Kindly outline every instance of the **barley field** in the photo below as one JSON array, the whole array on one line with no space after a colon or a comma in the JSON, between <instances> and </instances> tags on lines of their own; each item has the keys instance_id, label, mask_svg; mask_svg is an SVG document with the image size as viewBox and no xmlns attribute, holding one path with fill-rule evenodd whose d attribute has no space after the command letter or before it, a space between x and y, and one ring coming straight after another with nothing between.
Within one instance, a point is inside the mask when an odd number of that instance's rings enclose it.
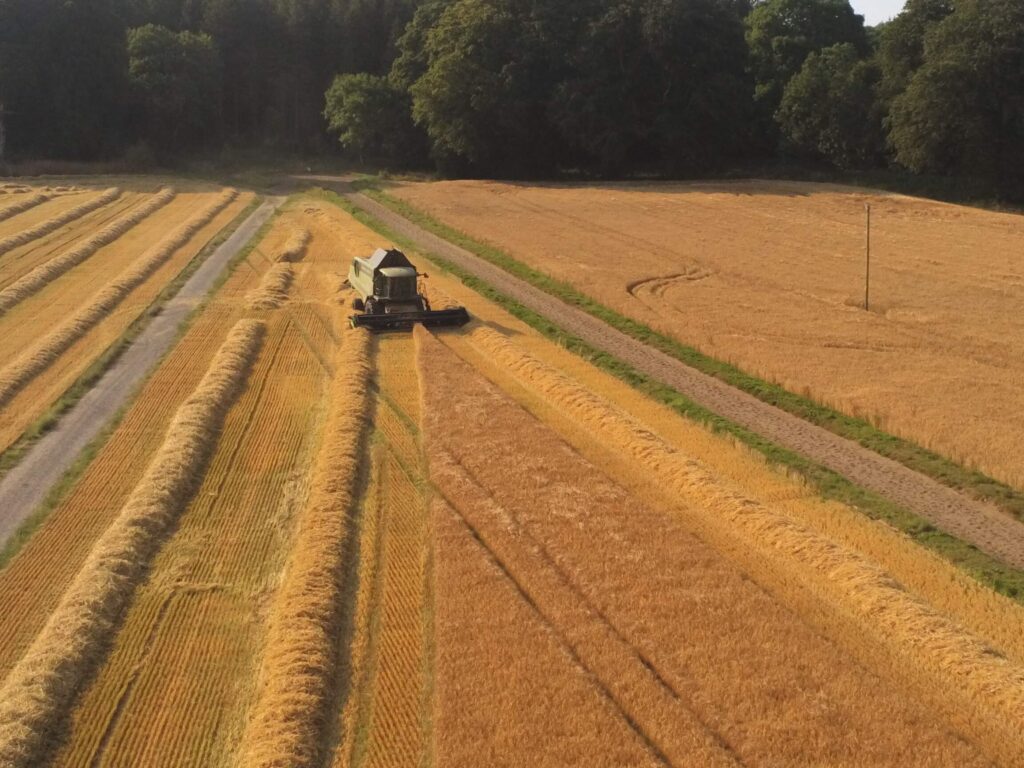
<instances>
[{"instance_id":1,"label":"barley field","mask_svg":"<svg viewBox=\"0 0 1024 768\"><path fill-rule=\"evenodd\" d=\"M835 185L765 181L669 184L531 185L464 181L396 185L388 191L457 229L496 246L539 271L570 284L614 310L747 371L851 414L1019 487L1024 487L1017 437L1024 429L1024 320L1019 310L1024 277L1020 256L1024 243L1024 220L1020 216ZM864 312L865 204L872 205L871 311Z\"/></svg>"},{"instance_id":2,"label":"barley field","mask_svg":"<svg viewBox=\"0 0 1024 768\"><path fill-rule=\"evenodd\" d=\"M1024 758L1024 608L857 510L826 500L744 447L681 417L554 343L415 253L433 306L466 306L475 321L464 328L371 335L348 324L354 294L343 282L352 258L389 244L317 191L292 194L239 257L126 407L116 426L0 574L0 764L14 766L414 767L427 766L862 766L1017 766ZM0 259L0 330L17 333L14 318L36 318L37 330L10 344L0 372L0 415L51 392L39 386L69 354L89 359L87 341L136 302L136 292L164 283L255 197L243 188L198 188L183 179L148 183L40 185L3 192L0 207L46 195L0 224L31 214L30 228L91 203L97 206L9 254L24 254L22 268Z\"/></svg>"}]
</instances>

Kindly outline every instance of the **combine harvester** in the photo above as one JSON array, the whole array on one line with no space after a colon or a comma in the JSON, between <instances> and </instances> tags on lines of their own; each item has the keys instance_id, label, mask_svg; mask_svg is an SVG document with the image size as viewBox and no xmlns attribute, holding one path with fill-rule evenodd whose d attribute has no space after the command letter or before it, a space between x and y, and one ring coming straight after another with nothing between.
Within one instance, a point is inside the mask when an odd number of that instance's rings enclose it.
<instances>
[{"instance_id":1,"label":"combine harvester","mask_svg":"<svg viewBox=\"0 0 1024 768\"><path fill-rule=\"evenodd\" d=\"M380 249L369 258L355 258L346 281L359 294L353 303L354 309L361 313L350 317L352 327L364 327L375 331L408 330L418 323L428 327L462 326L469 322L470 316L464 307L447 308L442 310L432 310L428 300L419 287L418 278L427 276L421 275L401 251Z\"/></svg>"}]
</instances>

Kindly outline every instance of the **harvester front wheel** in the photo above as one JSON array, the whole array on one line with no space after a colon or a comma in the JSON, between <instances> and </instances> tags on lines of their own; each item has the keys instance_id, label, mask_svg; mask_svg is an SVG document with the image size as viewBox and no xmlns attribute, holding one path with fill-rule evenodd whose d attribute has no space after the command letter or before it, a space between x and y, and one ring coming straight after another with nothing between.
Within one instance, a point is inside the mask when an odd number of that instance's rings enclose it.
<instances>
[{"instance_id":1,"label":"harvester front wheel","mask_svg":"<svg viewBox=\"0 0 1024 768\"><path fill-rule=\"evenodd\" d=\"M353 300L352 305L353 309L356 311L362 312L365 308L363 300L357 297Z\"/></svg>"}]
</instances>

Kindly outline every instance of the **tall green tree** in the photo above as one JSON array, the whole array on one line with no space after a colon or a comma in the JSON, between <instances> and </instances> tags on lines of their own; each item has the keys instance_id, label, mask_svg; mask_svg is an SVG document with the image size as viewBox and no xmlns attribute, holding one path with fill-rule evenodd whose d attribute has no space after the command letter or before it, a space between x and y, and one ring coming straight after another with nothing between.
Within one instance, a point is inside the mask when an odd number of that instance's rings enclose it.
<instances>
[{"instance_id":1,"label":"tall green tree","mask_svg":"<svg viewBox=\"0 0 1024 768\"><path fill-rule=\"evenodd\" d=\"M884 155L884 141L882 129L882 109L876 93L880 76L877 66L870 60L861 59L856 49L850 44L841 44L810 54L799 73L787 84L776 119L787 142L803 155L822 158L840 168L851 168L877 166Z\"/></svg>"},{"instance_id":2,"label":"tall green tree","mask_svg":"<svg viewBox=\"0 0 1024 768\"><path fill-rule=\"evenodd\" d=\"M164 27L150 24L128 32L129 79L141 121L139 134L164 152L175 152L212 144L218 136L222 85L221 62L213 41L208 35L189 32L174 32Z\"/></svg>"},{"instance_id":3,"label":"tall green tree","mask_svg":"<svg viewBox=\"0 0 1024 768\"><path fill-rule=\"evenodd\" d=\"M741 155L748 140L753 86L747 75L747 52L742 21L730 4L714 0L650 0L644 9L643 30L645 44L654 61L659 92L654 121L658 149L665 168L676 173L706 169Z\"/></svg>"},{"instance_id":4,"label":"tall green tree","mask_svg":"<svg viewBox=\"0 0 1024 768\"><path fill-rule=\"evenodd\" d=\"M559 147L559 138L548 116L548 107L555 84L547 69L548 58L553 52L538 47L530 4L501 0L461 0L445 8L425 38L426 70L411 86L414 117L428 133L436 160L447 168L507 175L543 173L551 169Z\"/></svg>"},{"instance_id":5,"label":"tall green tree","mask_svg":"<svg viewBox=\"0 0 1024 768\"><path fill-rule=\"evenodd\" d=\"M679 172L699 170L740 154L747 138L751 112L752 85L746 73L747 60L742 22L734 4L712 0L615 0L585 29L573 58L573 73L561 84L553 112L567 142L596 160L601 172L612 176L637 163Z\"/></svg>"},{"instance_id":6,"label":"tall green tree","mask_svg":"<svg viewBox=\"0 0 1024 768\"><path fill-rule=\"evenodd\" d=\"M337 134L342 147L361 161L365 159L378 159L398 167L408 167L422 164L426 158L425 135L412 123L411 102L407 91L395 86L389 78L365 73L340 75L336 77L326 95L325 115L329 130Z\"/></svg>"},{"instance_id":7,"label":"tall green tree","mask_svg":"<svg viewBox=\"0 0 1024 768\"><path fill-rule=\"evenodd\" d=\"M5 0L0 6L0 95L11 115L7 122L9 149L13 155L35 155L74 159L84 159L111 154L119 147L123 134L125 112L126 72L125 29L117 0Z\"/></svg>"},{"instance_id":8,"label":"tall green tree","mask_svg":"<svg viewBox=\"0 0 1024 768\"><path fill-rule=\"evenodd\" d=\"M1021 197L1021 186L1024 182L1024 6L1017 0L959 0L955 11L927 32L922 66L915 72L906 91L894 101L890 117L890 140L896 152L896 159L910 170L985 176L997 184L1003 193Z\"/></svg>"},{"instance_id":9,"label":"tall green tree","mask_svg":"<svg viewBox=\"0 0 1024 768\"><path fill-rule=\"evenodd\" d=\"M763 120L770 121L780 104L784 90L790 79L797 74L810 54L835 44L849 43L862 55L867 52L868 44L863 17L855 13L847 0L764 0L756 4L746 20L747 28L746 35L750 51L751 68L755 82L755 99Z\"/></svg>"},{"instance_id":10,"label":"tall green tree","mask_svg":"<svg viewBox=\"0 0 1024 768\"><path fill-rule=\"evenodd\" d=\"M923 64L926 33L936 24L953 12L954 0L907 0L905 7L897 17L885 25L881 32L877 56L881 77L881 95L887 103L905 90L915 72Z\"/></svg>"},{"instance_id":11,"label":"tall green tree","mask_svg":"<svg viewBox=\"0 0 1024 768\"><path fill-rule=\"evenodd\" d=\"M274 74L283 66L282 38L284 33L281 22L268 0L205 0L199 30L211 35L221 55L224 85L222 110L227 138L234 143L250 143L272 144L275 138L268 127L268 116Z\"/></svg>"}]
</instances>

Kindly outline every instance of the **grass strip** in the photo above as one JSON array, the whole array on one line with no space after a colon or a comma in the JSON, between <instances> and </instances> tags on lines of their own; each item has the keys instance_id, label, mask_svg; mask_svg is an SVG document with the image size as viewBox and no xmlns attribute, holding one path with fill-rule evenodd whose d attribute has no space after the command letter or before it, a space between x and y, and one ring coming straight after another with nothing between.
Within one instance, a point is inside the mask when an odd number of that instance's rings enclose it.
<instances>
[{"instance_id":1,"label":"grass strip","mask_svg":"<svg viewBox=\"0 0 1024 768\"><path fill-rule=\"evenodd\" d=\"M612 327L704 373L712 376L763 401L845 438L950 487L995 505L1024 522L1024 493L979 471L966 467L906 439L889 434L862 419L847 415L815 401L747 373L735 366L711 357L620 314L585 295L569 284L555 279L516 260L503 251L460 232L381 190L377 180L367 179L355 183L355 187L372 199L387 207L424 229L472 253L547 293L603 321Z\"/></svg>"},{"instance_id":2,"label":"grass strip","mask_svg":"<svg viewBox=\"0 0 1024 768\"><path fill-rule=\"evenodd\" d=\"M1024 571L1013 568L979 550L974 546L942 531L921 517L878 494L854 484L841 475L792 451L777 445L757 434L701 406L677 391L655 380L615 357L595 348L435 253L427 252L426 256L439 267L488 300L496 304L549 339L686 418L704 424L716 433L729 435L762 455L771 463L797 473L822 497L840 502L858 510L872 519L884 522L901 531L916 542L959 567L982 584L1024 605ZM413 243L335 193L324 191L317 194L342 208L359 221L411 252L420 250Z\"/></svg>"},{"instance_id":3,"label":"grass strip","mask_svg":"<svg viewBox=\"0 0 1024 768\"><path fill-rule=\"evenodd\" d=\"M145 311L105 350L51 408L25 431L19 439L0 455L0 478L16 465L40 438L56 426L62 415L71 410L131 345L213 251L225 242L262 203L262 198L256 198L196 255L193 259L161 292ZM205 306L210 296L214 295L241 261L249 255L268 232L274 221L273 216L230 262L201 303L193 309L179 327L175 340L144 377L119 411L83 450L36 510L19 525L0 549L0 570L5 568L52 512L68 495L115 430L152 372L158 369Z\"/></svg>"}]
</instances>

